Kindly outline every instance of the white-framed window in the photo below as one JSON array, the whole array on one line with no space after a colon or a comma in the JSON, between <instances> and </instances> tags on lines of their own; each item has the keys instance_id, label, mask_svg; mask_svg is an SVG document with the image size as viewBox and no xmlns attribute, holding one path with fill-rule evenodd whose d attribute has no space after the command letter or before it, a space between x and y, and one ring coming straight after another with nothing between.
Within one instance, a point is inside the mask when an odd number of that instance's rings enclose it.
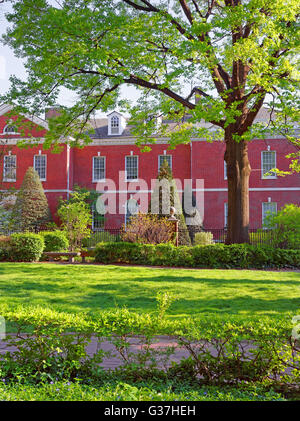
<instances>
[{"instance_id":1,"label":"white-framed window","mask_svg":"<svg viewBox=\"0 0 300 421\"><path fill-rule=\"evenodd\" d=\"M100 180L105 180L106 165L106 161L105 157L100 156L97 156L93 157L93 182L102 181Z\"/></svg>"},{"instance_id":2,"label":"white-framed window","mask_svg":"<svg viewBox=\"0 0 300 421\"><path fill-rule=\"evenodd\" d=\"M138 180L138 156L134 156L132 155L130 156L126 156L125 159L125 167L126 181Z\"/></svg>"},{"instance_id":3,"label":"white-framed window","mask_svg":"<svg viewBox=\"0 0 300 421\"><path fill-rule=\"evenodd\" d=\"M3 130L3 134L7 134L11 135L13 134L17 134L18 131L16 127L12 124L7 124L4 128Z\"/></svg>"},{"instance_id":4,"label":"white-framed window","mask_svg":"<svg viewBox=\"0 0 300 421\"><path fill-rule=\"evenodd\" d=\"M16 180L16 156L14 155L6 155L8 156L4 156L3 167L3 181L11 182L15 182Z\"/></svg>"},{"instance_id":5,"label":"white-framed window","mask_svg":"<svg viewBox=\"0 0 300 421\"><path fill-rule=\"evenodd\" d=\"M261 160L262 178L265 179L275 179L276 177L276 173L271 173L267 175L270 171L271 169L276 168L276 151L262 151L261 154Z\"/></svg>"},{"instance_id":6,"label":"white-framed window","mask_svg":"<svg viewBox=\"0 0 300 421\"><path fill-rule=\"evenodd\" d=\"M263 202L262 205L262 225L266 228L272 228L267 226L267 218L269 215L276 214L277 212L277 203L275 202Z\"/></svg>"},{"instance_id":7,"label":"white-framed window","mask_svg":"<svg viewBox=\"0 0 300 421\"><path fill-rule=\"evenodd\" d=\"M224 180L227 180L227 164L225 160L224 163Z\"/></svg>"},{"instance_id":8,"label":"white-framed window","mask_svg":"<svg viewBox=\"0 0 300 421\"><path fill-rule=\"evenodd\" d=\"M120 130L120 120L118 116L112 116L111 119L111 134L119 134Z\"/></svg>"},{"instance_id":9,"label":"white-framed window","mask_svg":"<svg viewBox=\"0 0 300 421\"><path fill-rule=\"evenodd\" d=\"M159 172L162 165L165 159L167 161L168 165L170 168L171 170L172 168L172 155L159 155L158 160L158 172Z\"/></svg>"},{"instance_id":10,"label":"white-framed window","mask_svg":"<svg viewBox=\"0 0 300 421\"><path fill-rule=\"evenodd\" d=\"M34 169L36 170L39 175L41 181L46 181L46 165L47 167L46 159L46 155L41 155L41 154L39 155L35 155L34 158Z\"/></svg>"},{"instance_id":11,"label":"white-framed window","mask_svg":"<svg viewBox=\"0 0 300 421\"><path fill-rule=\"evenodd\" d=\"M226 201L224 204L224 227L227 228L228 224L228 204Z\"/></svg>"}]
</instances>

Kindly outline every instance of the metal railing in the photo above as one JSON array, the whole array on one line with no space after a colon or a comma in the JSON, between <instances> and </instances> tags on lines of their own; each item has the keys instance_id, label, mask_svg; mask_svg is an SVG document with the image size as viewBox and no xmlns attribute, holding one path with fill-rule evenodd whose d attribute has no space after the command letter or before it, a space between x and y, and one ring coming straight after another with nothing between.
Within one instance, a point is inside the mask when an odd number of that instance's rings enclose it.
<instances>
[{"instance_id":1,"label":"metal railing","mask_svg":"<svg viewBox=\"0 0 300 421\"><path fill-rule=\"evenodd\" d=\"M89 238L84 239L83 246L88 248L95 247L98 242L113 242L122 241L122 228L106 227L103 229L93 231ZM213 243L225 243L227 232L226 228L219 229L213 228L205 228L201 229L193 229L185 230L179 229L178 233L179 235L179 244L181 244L180 237L185 238L187 233L190 236L192 245L196 245L195 236L197 232L206 232L212 234ZM249 229L250 244L257 245L274 245L275 232L271 228L270 230L258 228L258 229ZM19 229L15 228L10 230L2 228L2 230L0 225L0 235L10 235L17 232L23 232ZM30 230L36 233L50 229L46 227L40 227ZM280 247L286 248L283 243Z\"/></svg>"}]
</instances>

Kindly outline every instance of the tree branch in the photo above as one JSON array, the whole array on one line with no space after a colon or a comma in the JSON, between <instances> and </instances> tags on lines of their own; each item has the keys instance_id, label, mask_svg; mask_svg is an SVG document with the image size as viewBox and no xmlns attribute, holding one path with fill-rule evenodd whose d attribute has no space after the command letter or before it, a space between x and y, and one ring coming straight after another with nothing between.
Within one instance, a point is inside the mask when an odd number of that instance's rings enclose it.
<instances>
[{"instance_id":1,"label":"tree branch","mask_svg":"<svg viewBox=\"0 0 300 421\"><path fill-rule=\"evenodd\" d=\"M179 1L181 5L181 7L185 15L191 24L193 24L193 19L192 14L188 5L186 1L184 0L179 0Z\"/></svg>"}]
</instances>

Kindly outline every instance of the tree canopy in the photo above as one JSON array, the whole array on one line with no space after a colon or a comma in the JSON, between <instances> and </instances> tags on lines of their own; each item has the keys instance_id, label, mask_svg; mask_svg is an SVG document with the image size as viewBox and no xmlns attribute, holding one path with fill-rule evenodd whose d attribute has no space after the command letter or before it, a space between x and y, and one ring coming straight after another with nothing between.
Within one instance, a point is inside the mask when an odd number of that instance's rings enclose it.
<instances>
[{"instance_id":1,"label":"tree canopy","mask_svg":"<svg viewBox=\"0 0 300 421\"><path fill-rule=\"evenodd\" d=\"M12 76L10 93L3 99L20 105L20 110L39 112L43 107L55 103L61 88L66 88L76 93L77 99L72 107L64 108L60 116L52 122L46 138L45 147L69 136L71 145L92 141L86 132L88 122L97 110L108 111L117 108L130 111L138 144L149 145L160 136L168 136L171 146L187 142L195 136L213 140L222 137L226 144L225 160L227 164L229 201L228 213L229 231L235 220L243 227L242 237L229 234L230 240L247 241L247 228L249 219L248 182L251 169L248 159L247 142L255 137L281 133L296 147L291 156L291 171L299 169L299 140L294 135L295 123L299 122L299 70L298 66L299 30L299 0L49 0L16 0L8 19L12 25L3 40L21 57L26 59L27 81L21 81ZM133 105L120 97L120 89L123 84L136 86L141 93L138 103ZM182 123L171 133L166 125L157 126L155 119L160 116ZM254 122L263 105L268 107L270 118L265 124Z\"/></svg>"},{"instance_id":2,"label":"tree canopy","mask_svg":"<svg viewBox=\"0 0 300 421\"><path fill-rule=\"evenodd\" d=\"M40 111L42 105L51 105L56 101L59 89L63 87L76 92L78 100L74 106L66 110L55 130L80 139L84 138L85 125L95 110L107 111L126 104L119 102L119 89L122 84L130 84L142 89L143 107L130 107L136 117L144 121L148 113L168 115L180 121L186 112L191 113L193 122L198 122L202 119L217 126L223 130L240 117L236 135L243 136L254 119L261 105L266 102L277 110L277 118L283 123L281 112L295 120L299 119L296 94L299 78L297 67L297 51L299 47L298 26L299 2L295 0L179 0L64 0L59 2L43 0L23 0L14 2L14 10L6 17L13 25L4 38L6 43L13 47L18 56L25 58L28 80L23 82L14 77L9 98L36 112ZM150 118L148 130L143 130L140 136L149 141L149 135L154 128ZM182 141L183 129L178 140L178 134L170 137L174 143ZM185 136L196 129L185 127ZM195 92L199 95L197 105L193 100ZM203 135L203 128L198 134Z\"/></svg>"}]
</instances>

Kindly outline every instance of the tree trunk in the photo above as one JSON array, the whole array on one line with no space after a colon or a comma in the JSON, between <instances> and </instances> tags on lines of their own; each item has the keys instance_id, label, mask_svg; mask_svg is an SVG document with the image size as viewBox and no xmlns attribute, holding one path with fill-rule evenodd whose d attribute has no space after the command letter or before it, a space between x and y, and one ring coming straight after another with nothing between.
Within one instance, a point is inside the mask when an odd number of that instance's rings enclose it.
<instances>
[{"instance_id":1,"label":"tree trunk","mask_svg":"<svg viewBox=\"0 0 300 421\"><path fill-rule=\"evenodd\" d=\"M249 180L251 169L248 157L248 145L246 141L236 142L233 138L233 132L228 129L225 132L226 151L224 156L227 166L228 198L228 229L227 233L226 244L241 243L249 243Z\"/></svg>"}]
</instances>

